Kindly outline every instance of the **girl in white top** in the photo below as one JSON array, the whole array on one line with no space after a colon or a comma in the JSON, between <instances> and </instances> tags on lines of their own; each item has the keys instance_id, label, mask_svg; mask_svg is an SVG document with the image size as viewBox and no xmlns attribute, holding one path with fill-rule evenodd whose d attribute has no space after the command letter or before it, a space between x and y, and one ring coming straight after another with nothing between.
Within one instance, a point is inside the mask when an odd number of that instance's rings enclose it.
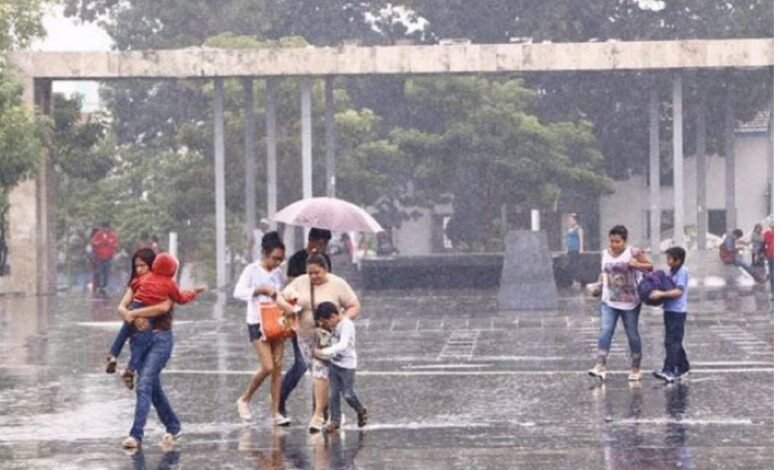
<instances>
[{"instance_id":1,"label":"girl in white top","mask_svg":"<svg viewBox=\"0 0 780 470\"><path fill-rule=\"evenodd\" d=\"M609 233L610 247L602 252L602 273L600 278L602 286L601 302L601 329L598 341L598 353L596 365L588 371L590 375L605 380L606 376L606 361L614 332L618 319L622 319L631 352L631 370L628 377L629 381L637 381L641 379L640 365L642 356L641 347L641 340L638 329L638 320L641 304L637 289L640 272L652 270L652 264L641 250L627 245L628 231L624 226L619 225L612 228Z\"/></svg>"},{"instance_id":2,"label":"girl in white top","mask_svg":"<svg viewBox=\"0 0 780 470\"><path fill-rule=\"evenodd\" d=\"M247 302L246 319L250 342L253 346L260 362L260 367L254 375L236 403L240 417L245 420L250 420L252 416L249 403L253 395L262 384L266 377L271 376L271 407L275 425L287 425L290 421L278 413L281 384L281 370L284 345L284 338L270 341L263 336L262 320L260 313L260 303L274 303L278 292L284 287L284 274L279 268L285 257L285 247L276 232L270 232L262 238L262 259L246 266L239 278L233 293L234 298Z\"/></svg>"}]
</instances>

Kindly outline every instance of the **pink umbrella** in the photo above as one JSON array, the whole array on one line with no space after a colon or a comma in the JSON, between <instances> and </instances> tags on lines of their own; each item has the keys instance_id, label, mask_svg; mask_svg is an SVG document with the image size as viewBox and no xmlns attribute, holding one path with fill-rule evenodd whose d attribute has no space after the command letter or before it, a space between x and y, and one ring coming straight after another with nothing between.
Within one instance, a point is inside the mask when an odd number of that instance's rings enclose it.
<instances>
[{"instance_id":1,"label":"pink umbrella","mask_svg":"<svg viewBox=\"0 0 780 470\"><path fill-rule=\"evenodd\" d=\"M284 208L273 216L273 220L287 224L309 227L313 227L343 232L348 231L356 231L378 233L384 230L375 219L363 209L349 202L337 198L317 197L298 201Z\"/></svg>"}]
</instances>

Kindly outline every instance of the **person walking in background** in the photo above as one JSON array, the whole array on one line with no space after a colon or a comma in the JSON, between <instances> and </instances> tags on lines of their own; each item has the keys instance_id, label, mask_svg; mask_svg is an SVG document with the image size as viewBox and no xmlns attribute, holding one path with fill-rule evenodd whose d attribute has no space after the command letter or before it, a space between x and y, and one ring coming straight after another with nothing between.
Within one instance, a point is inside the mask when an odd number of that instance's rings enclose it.
<instances>
[{"instance_id":1,"label":"person walking in background","mask_svg":"<svg viewBox=\"0 0 780 470\"><path fill-rule=\"evenodd\" d=\"M159 240L156 234L152 234L150 239L151 243L151 248L155 253L159 253L160 247Z\"/></svg>"},{"instance_id":2,"label":"person walking in background","mask_svg":"<svg viewBox=\"0 0 780 470\"><path fill-rule=\"evenodd\" d=\"M142 231L135 245L134 252L137 252L142 249L146 248L153 249L153 243L147 231Z\"/></svg>"},{"instance_id":3,"label":"person walking in background","mask_svg":"<svg viewBox=\"0 0 780 470\"><path fill-rule=\"evenodd\" d=\"M93 237L97 234L100 229L98 227L94 227L91 231L84 250L84 256L88 261L91 268L91 284L89 284L89 288L93 294L97 293L99 286L99 279L97 266L98 266L97 260L92 243Z\"/></svg>"},{"instance_id":4,"label":"person walking in background","mask_svg":"<svg viewBox=\"0 0 780 470\"><path fill-rule=\"evenodd\" d=\"M756 224L751 235L751 265L755 267L759 266L763 267L764 259L764 251L763 228L761 224Z\"/></svg>"},{"instance_id":5,"label":"person walking in background","mask_svg":"<svg viewBox=\"0 0 780 470\"><path fill-rule=\"evenodd\" d=\"M579 275L580 269L580 256L584 250L584 232L579 223L577 214L572 213L568 216L567 221L568 228L565 237L565 244L567 252L567 270L572 281L576 284L575 287L580 287L581 280Z\"/></svg>"},{"instance_id":6,"label":"person walking in background","mask_svg":"<svg viewBox=\"0 0 780 470\"><path fill-rule=\"evenodd\" d=\"M650 293L650 298L655 300L664 299L663 307L664 313L665 340L664 342L666 354L662 370L652 372L654 376L669 383L684 378L689 373L690 367L683 344L687 311L687 304L689 273L684 264L686 256L685 250L680 247L672 247L665 252L668 268L668 273L675 285L674 289L666 291L655 290Z\"/></svg>"},{"instance_id":7,"label":"person walking in background","mask_svg":"<svg viewBox=\"0 0 780 470\"><path fill-rule=\"evenodd\" d=\"M721 260L724 264L736 266L745 270L751 277L755 278L753 267L748 264L742 257L739 252L741 248L747 248L747 243L741 239L744 234L742 230L737 228L730 233L726 234L723 241L720 246L719 251L719 255Z\"/></svg>"},{"instance_id":8,"label":"person walking in background","mask_svg":"<svg viewBox=\"0 0 780 470\"><path fill-rule=\"evenodd\" d=\"M627 245L628 231L624 226L618 225L609 230L609 247L602 252L601 297L601 328L598 340L598 350L597 361L594 367L588 371L589 375L605 380L607 368L606 363L618 318L622 320L628 339L631 356L629 381L638 381L642 378L640 369L642 354L638 323L641 305L637 288L639 271L652 271L652 264L640 249Z\"/></svg>"},{"instance_id":9,"label":"person walking in background","mask_svg":"<svg viewBox=\"0 0 780 470\"><path fill-rule=\"evenodd\" d=\"M770 283L770 298L773 298L774 287L773 286L774 262L774 257L773 248L774 242L773 223L773 219L771 219L766 230L763 232L764 254L766 258L768 270L768 279Z\"/></svg>"},{"instance_id":10,"label":"person walking in background","mask_svg":"<svg viewBox=\"0 0 780 470\"><path fill-rule=\"evenodd\" d=\"M112 261L119 243L117 235L111 228L109 222L105 221L101 225L100 229L92 236L91 243L96 262L96 276L98 283L95 289L96 292L105 295L109 280Z\"/></svg>"}]
</instances>

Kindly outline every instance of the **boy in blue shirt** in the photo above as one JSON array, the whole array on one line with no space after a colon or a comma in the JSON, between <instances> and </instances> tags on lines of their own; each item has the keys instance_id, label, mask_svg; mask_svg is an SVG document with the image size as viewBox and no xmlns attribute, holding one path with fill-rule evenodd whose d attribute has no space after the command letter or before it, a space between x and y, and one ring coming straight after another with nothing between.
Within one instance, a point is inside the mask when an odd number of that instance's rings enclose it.
<instances>
[{"instance_id":1,"label":"boy in blue shirt","mask_svg":"<svg viewBox=\"0 0 780 470\"><path fill-rule=\"evenodd\" d=\"M655 377L668 383L681 379L688 375L690 368L683 345L683 341L687 311L687 303L689 272L684 265L686 252L683 248L675 246L665 252L669 269L668 273L675 285L674 289L666 291L656 290L650 293L650 299L664 299L663 307L664 311L665 343L666 356L662 370L652 372Z\"/></svg>"}]
</instances>

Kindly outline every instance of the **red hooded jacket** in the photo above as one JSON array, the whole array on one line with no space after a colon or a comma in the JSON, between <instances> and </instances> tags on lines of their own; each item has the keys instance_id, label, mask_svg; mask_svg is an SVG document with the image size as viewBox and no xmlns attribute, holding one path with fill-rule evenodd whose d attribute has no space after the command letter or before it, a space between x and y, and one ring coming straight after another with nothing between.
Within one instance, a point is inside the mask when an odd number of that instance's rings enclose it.
<instances>
[{"instance_id":1,"label":"red hooded jacket","mask_svg":"<svg viewBox=\"0 0 780 470\"><path fill-rule=\"evenodd\" d=\"M109 229L105 230L101 229L92 237L91 242L93 248L93 252L96 259L102 261L111 259L114 255L119 242L117 235L115 232Z\"/></svg>"},{"instance_id":2,"label":"red hooded jacket","mask_svg":"<svg viewBox=\"0 0 780 470\"><path fill-rule=\"evenodd\" d=\"M197 297L197 293L193 291L180 291L178 286L173 278L178 268L178 261L170 254L165 252L157 255L154 260L149 274L143 276L137 277L131 281L130 288L134 291L133 299L144 304L146 306L154 305L169 299L178 304L185 304L191 302Z\"/></svg>"}]
</instances>

